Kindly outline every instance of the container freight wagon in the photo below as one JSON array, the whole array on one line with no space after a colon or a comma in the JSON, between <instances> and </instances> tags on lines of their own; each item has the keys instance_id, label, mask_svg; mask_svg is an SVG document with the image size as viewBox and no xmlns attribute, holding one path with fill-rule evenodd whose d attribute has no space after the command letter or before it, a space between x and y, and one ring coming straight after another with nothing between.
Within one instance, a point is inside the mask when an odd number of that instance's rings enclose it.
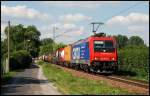
<instances>
[{"instance_id":1,"label":"container freight wagon","mask_svg":"<svg viewBox=\"0 0 150 96\"><path fill-rule=\"evenodd\" d=\"M56 64L58 64L63 65L64 63L64 48L59 48L56 52L56 62L55 60Z\"/></svg>"},{"instance_id":2,"label":"container freight wagon","mask_svg":"<svg viewBox=\"0 0 150 96\"><path fill-rule=\"evenodd\" d=\"M86 66L90 65L89 56L90 51L89 50L89 44L88 39L84 39L86 40L81 40L76 42L73 44L72 45L72 52L71 56L72 54L71 67L77 68L75 69L82 68L80 69L86 68Z\"/></svg>"},{"instance_id":3,"label":"container freight wagon","mask_svg":"<svg viewBox=\"0 0 150 96\"><path fill-rule=\"evenodd\" d=\"M69 46L64 47L64 64L67 68L68 67L70 66L71 58L71 45L67 45Z\"/></svg>"},{"instance_id":4,"label":"container freight wagon","mask_svg":"<svg viewBox=\"0 0 150 96\"><path fill-rule=\"evenodd\" d=\"M117 59L118 59L117 55L116 42L114 38L110 37L101 37L91 36L91 37L78 41L73 44L72 45L72 51L71 56L72 54L71 66L77 69L80 68L85 70L86 71L104 71L113 71L117 70Z\"/></svg>"},{"instance_id":5,"label":"container freight wagon","mask_svg":"<svg viewBox=\"0 0 150 96\"><path fill-rule=\"evenodd\" d=\"M49 62L51 61L51 54L47 54L49 55L45 55L44 60L44 61Z\"/></svg>"}]
</instances>

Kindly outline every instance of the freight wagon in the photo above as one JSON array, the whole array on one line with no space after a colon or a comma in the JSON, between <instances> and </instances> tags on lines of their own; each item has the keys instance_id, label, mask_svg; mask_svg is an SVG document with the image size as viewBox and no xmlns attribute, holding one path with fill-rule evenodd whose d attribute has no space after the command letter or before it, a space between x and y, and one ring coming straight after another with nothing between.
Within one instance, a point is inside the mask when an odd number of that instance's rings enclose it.
<instances>
[{"instance_id":1,"label":"freight wagon","mask_svg":"<svg viewBox=\"0 0 150 96\"><path fill-rule=\"evenodd\" d=\"M64 63L64 48L59 48L56 52L56 64L58 64L63 65Z\"/></svg>"},{"instance_id":2,"label":"freight wagon","mask_svg":"<svg viewBox=\"0 0 150 96\"><path fill-rule=\"evenodd\" d=\"M71 59L71 45L66 45L68 46L64 47L64 65L68 67L70 67Z\"/></svg>"}]
</instances>

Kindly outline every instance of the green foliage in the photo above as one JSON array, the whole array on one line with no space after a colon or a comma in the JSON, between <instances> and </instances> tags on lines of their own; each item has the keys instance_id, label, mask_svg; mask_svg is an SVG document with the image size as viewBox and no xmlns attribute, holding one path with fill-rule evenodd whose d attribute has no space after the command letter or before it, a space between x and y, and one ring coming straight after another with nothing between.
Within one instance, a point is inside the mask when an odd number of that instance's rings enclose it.
<instances>
[{"instance_id":1,"label":"green foliage","mask_svg":"<svg viewBox=\"0 0 150 96\"><path fill-rule=\"evenodd\" d=\"M3 56L7 51L7 48L5 43L3 42L5 41L1 41L1 61Z\"/></svg>"},{"instance_id":2,"label":"green foliage","mask_svg":"<svg viewBox=\"0 0 150 96\"><path fill-rule=\"evenodd\" d=\"M128 41L128 37L123 35L119 35L117 36L113 36L115 37L119 48L125 47L127 45Z\"/></svg>"},{"instance_id":3,"label":"green foliage","mask_svg":"<svg viewBox=\"0 0 150 96\"><path fill-rule=\"evenodd\" d=\"M136 73L136 76L140 78L142 77L143 80L148 80L149 70L149 48L145 46L140 45L142 46L128 45L130 46L126 46L125 48L119 50L118 52L119 62L118 60L120 70L130 71Z\"/></svg>"},{"instance_id":4,"label":"green foliage","mask_svg":"<svg viewBox=\"0 0 150 96\"><path fill-rule=\"evenodd\" d=\"M66 45L62 43L57 43L59 44L55 44L54 49L57 50L58 48L62 48L66 46Z\"/></svg>"},{"instance_id":5,"label":"green foliage","mask_svg":"<svg viewBox=\"0 0 150 96\"><path fill-rule=\"evenodd\" d=\"M59 48L62 48L66 45L62 43L58 43L58 44L54 42L51 38L46 38L41 40L40 52L39 53L40 55L47 54L51 53Z\"/></svg>"},{"instance_id":6,"label":"green foliage","mask_svg":"<svg viewBox=\"0 0 150 96\"><path fill-rule=\"evenodd\" d=\"M53 44L55 42L50 38L44 38L46 39L42 39L41 42L42 45Z\"/></svg>"},{"instance_id":7,"label":"green foliage","mask_svg":"<svg viewBox=\"0 0 150 96\"><path fill-rule=\"evenodd\" d=\"M144 41L142 40L143 39L137 36L133 36L129 38L129 44L132 45L144 45Z\"/></svg>"},{"instance_id":8,"label":"green foliage","mask_svg":"<svg viewBox=\"0 0 150 96\"><path fill-rule=\"evenodd\" d=\"M43 39L39 42L41 42L40 51L39 53L40 55L47 54L51 53L53 50L54 43L52 39L50 38L46 38L44 39Z\"/></svg>"},{"instance_id":9,"label":"green foliage","mask_svg":"<svg viewBox=\"0 0 150 96\"><path fill-rule=\"evenodd\" d=\"M54 51L53 50L52 48L53 48L52 44L46 44L48 45L40 46L40 54L39 52L40 55L44 54L48 54Z\"/></svg>"},{"instance_id":10,"label":"green foliage","mask_svg":"<svg viewBox=\"0 0 150 96\"><path fill-rule=\"evenodd\" d=\"M106 83L106 82L99 80L98 81L94 80L90 80L85 77L80 77L74 76L70 73L63 70L51 64L47 63L43 63L44 64L41 64L45 75L48 79L50 81L54 83L60 91L67 95L83 95L88 94L99 95L103 95L103 94L107 95L111 95L126 94L136 94L134 93L130 93L125 90L119 89L121 88L116 88L108 86ZM43 62L39 62L41 63Z\"/></svg>"},{"instance_id":11,"label":"green foliage","mask_svg":"<svg viewBox=\"0 0 150 96\"><path fill-rule=\"evenodd\" d=\"M39 36L41 35L40 33L35 26L31 25L33 26L27 26L27 28L26 28L21 24L13 26L10 27L10 36L9 34L10 40L10 50L11 52L21 50L26 50L31 53L32 57L36 57L38 54L39 47L40 45ZM5 30L5 35L8 36L7 34L8 32L8 27L6 27ZM7 39L5 39L4 42L7 48Z\"/></svg>"},{"instance_id":12,"label":"green foliage","mask_svg":"<svg viewBox=\"0 0 150 96\"><path fill-rule=\"evenodd\" d=\"M1 81L2 86L3 84L7 84L7 83L12 77L16 75L17 72L15 71L11 71L7 73L2 76Z\"/></svg>"},{"instance_id":13,"label":"green foliage","mask_svg":"<svg viewBox=\"0 0 150 96\"><path fill-rule=\"evenodd\" d=\"M119 48L123 48L129 45L136 45L141 46L139 45L145 46L147 45L144 45L144 41L142 40L143 39L138 36L131 36L129 39L127 36L123 35L118 35L116 36L112 36L116 39L118 47Z\"/></svg>"},{"instance_id":14,"label":"green foliage","mask_svg":"<svg viewBox=\"0 0 150 96\"><path fill-rule=\"evenodd\" d=\"M21 69L29 67L32 62L32 59L30 54L28 54L30 53L25 50L21 50L19 51L15 51L11 54L10 59L10 69L12 70L17 69Z\"/></svg>"}]
</instances>

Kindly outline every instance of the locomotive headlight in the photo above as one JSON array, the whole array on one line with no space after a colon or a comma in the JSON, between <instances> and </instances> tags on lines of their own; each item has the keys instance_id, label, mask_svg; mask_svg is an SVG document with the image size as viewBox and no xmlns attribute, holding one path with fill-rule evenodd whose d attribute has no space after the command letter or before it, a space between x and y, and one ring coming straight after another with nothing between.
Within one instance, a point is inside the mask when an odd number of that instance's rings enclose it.
<instances>
[{"instance_id":1,"label":"locomotive headlight","mask_svg":"<svg viewBox=\"0 0 150 96\"><path fill-rule=\"evenodd\" d=\"M95 57L95 60L99 59Z\"/></svg>"},{"instance_id":2,"label":"locomotive headlight","mask_svg":"<svg viewBox=\"0 0 150 96\"><path fill-rule=\"evenodd\" d=\"M115 58L112 58L112 60L115 60Z\"/></svg>"}]
</instances>

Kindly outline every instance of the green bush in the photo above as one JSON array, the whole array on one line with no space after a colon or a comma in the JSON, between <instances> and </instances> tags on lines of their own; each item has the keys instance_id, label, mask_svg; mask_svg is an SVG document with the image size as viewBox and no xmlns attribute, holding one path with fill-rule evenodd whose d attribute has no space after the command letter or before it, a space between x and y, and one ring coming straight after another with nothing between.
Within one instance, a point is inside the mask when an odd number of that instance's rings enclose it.
<instances>
[{"instance_id":1,"label":"green bush","mask_svg":"<svg viewBox=\"0 0 150 96\"><path fill-rule=\"evenodd\" d=\"M121 70L130 71L136 73L136 75L141 76L146 76L146 79L149 73L149 48L145 46L135 46L131 45L129 46L128 46L118 50L118 59L119 69Z\"/></svg>"},{"instance_id":2,"label":"green bush","mask_svg":"<svg viewBox=\"0 0 150 96\"><path fill-rule=\"evenodd\" d=\"M19 50L21 51L16 51L12 52L12 53L10 57L10 68L11 70L18 69L22 69L26 68L30 66L32 62L32 59L30 53L25 50Z\"/></svg>"}]
</instances>

